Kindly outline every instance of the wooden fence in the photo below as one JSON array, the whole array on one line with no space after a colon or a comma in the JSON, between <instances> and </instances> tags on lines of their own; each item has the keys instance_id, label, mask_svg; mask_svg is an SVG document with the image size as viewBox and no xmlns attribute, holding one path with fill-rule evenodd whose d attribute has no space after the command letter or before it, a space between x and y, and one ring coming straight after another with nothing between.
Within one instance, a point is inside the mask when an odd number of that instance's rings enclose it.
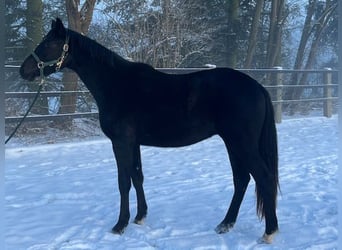
<instances>
[{"instance_id":1,"label":"wooden fence","mask_svg":"<svg viewBox=\"0 0 342 250\"><path fill-rule=\"evenodd\" d=\"M290 106L299 105L307 105L307 103L315 103L315 107L322 110L322 116L331 117L337 105L338 94L337 71L327 68L320 70L288 70L278 67L271 69L241 69L239 70L251 76L263 84L270 93L274 106L276 123L281 123L284 108L288 109ZM58 120L68 118L82 118L91 117L95 118L99 115L96 110L91 112L78 112L67 114L31 115L26 118L26 122L49 120ZM86 89L81 91L45 91L41 92L41 97L59 97L62 95L74 95L81 96L90 94ZM21 99L32 100L36 92L5 92L6 102L12 99ZM211 68L181 68L177 69L165 68L159 70L166 73L175 74L188 73L201 70L208 70ZM308 79L305 84L299 85L289 82L290 76L294 74L301 75L305 74ZM22 117L19 114L14 116L5 116L5 123L18 123ZM289 93L293 93L295 88L300 94L298 99L286 98L286 96L292 97ZM18 70L18 66L8 66L7 64L6 69Z\"/></svg>"}]
</instances>

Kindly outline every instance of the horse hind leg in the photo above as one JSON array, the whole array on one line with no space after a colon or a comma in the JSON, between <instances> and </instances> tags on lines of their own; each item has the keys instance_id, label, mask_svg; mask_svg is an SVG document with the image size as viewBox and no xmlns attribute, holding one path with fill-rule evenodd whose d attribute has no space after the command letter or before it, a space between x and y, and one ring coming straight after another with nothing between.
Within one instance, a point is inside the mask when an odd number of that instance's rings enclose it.
<instances>
[{"instance_id":1,"label":"horse hind leg","mask_svg":"<svg viewBox=\"0 0 342 250\"><path fill-rule=\"evenodd\" d=\"M261 219L265 218L265 232L259 242L267 243L271 243L274 236L278 231L278 223L276 214L276 210L277 184L276 177L271 173L266 164L257 147L252 147L246 152L244 159L242 157L245 166L248 166L248 171L252 176L255 182L256 187L257 205L257 213Z\"/></svg>"},{"instance_id":2,"label":"horse hind leg","mask_svg":"<svg viewBox=\"0 0 342 250\"><path fill-rule=\"evenodd\" d=\"M256 184L257 206L257 210L258 214L261 218L265 217L265 232L259 242L266 243L271 243L275 234L278 232L278 223L276 213L276 204L277 188L277 184L274 180L274 176L268 172L265 164L261 157L258 159L259 164L254 164L251 170L251 174L254 179Z\"/></svg>"},{"instance_id":3,"label":"horse hind leg","mask_svg":"<svg viewBox=\"0 0 342 250\"><path fill-rule=\"evenodd\" d=\"M215 229L217 233L224 233L229 231L234 226L239 210L242 201L250 179L251 174L256 183L257 205L257 211L261 218L265 217L266 230L259 242L270 243L278 230L278 224L276 214L276 198L277 182L268 169L266 164L259 151L257 146L253 145L253 143L246 143L248 141L241 139L241 140L232 144L233 139L228 143L229 140L225 141L228 151L233 173L234 185L234 194L228 211L223 221ZM241 143L243 140L245 143Z\"/></svg>"},{"instance_id":4,"label":"horse hind leg","mask_svg":"<svg viewBox=\"0 0 342 250\"><path fill-rule=\"evenodd\" d=\"M230 162L232 167L234 186L234 192L229 208L225 217L221 223L216 227L215 231L220 234L221 233L225 233L229 231L234 225L236 221L241 204L249 182L250 180L250 176L245 166L241 164L228 147L227 148L229 154Z\"/></svg>"}]
</instances>

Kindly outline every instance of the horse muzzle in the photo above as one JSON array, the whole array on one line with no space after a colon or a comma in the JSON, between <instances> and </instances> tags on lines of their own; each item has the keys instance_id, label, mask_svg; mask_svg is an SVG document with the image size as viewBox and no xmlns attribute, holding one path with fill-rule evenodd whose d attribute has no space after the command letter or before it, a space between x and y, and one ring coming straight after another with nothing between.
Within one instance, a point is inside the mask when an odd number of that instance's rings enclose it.
<instances>
[{"instance_id":1,"label":"horse muzzle","mask_svg":"<svg viewBox=\"0 0 342 250\"><path fill-rule=\"evenodd\" d=\"M26 80L31 81L32 81L37 77L40 75L39 70L36 66L35 60L31 54L30 56L28 56L22 64L19 71L21 77ZM33 62L30 62L31 61Z\"/></svg>"}]
</instances>

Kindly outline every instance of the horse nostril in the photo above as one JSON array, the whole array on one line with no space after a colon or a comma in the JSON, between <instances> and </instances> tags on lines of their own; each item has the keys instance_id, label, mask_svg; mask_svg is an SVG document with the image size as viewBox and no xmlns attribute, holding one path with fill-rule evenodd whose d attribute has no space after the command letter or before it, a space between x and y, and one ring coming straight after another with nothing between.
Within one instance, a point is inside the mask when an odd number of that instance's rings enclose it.
<instances>
[{"instance_id":1,"label":"horse nostril","mask_svg":"<svg viewBox=\"0 0 342 250\"><path fill-rule=\"evenodd\" d=\"M34 79L35 75L35 69L30 68L28 65L22 64L19 70L19 73L22 78L26 80L30 80L29 81Z\"/></svg>"}]
</instances>

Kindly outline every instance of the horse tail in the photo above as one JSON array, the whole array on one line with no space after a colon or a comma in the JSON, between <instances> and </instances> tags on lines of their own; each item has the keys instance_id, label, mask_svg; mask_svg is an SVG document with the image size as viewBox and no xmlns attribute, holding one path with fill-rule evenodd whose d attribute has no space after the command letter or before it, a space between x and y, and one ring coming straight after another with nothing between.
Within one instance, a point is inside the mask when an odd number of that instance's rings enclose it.
<instances>
[{"instance_id":1,"label":"horse tail","mask_svg":"<svg viewBox=\"0 0 342 250\"><path fill-rule=\"evenodd\" d=\"M260 138L259 141L259 151L267 167L266 171L268 176L264 177L269 181L268 188L271 195L272 208L276 209L277 198L277 194L279 186L278 167L278 156L277 135L275 122L274 117L274 112L273 107L270 96L266 89L262 88L265 98L265 116ZM262 219L265 215L265 211L264 202L262 194L262 190L256 186L257 206L257 215Z\"/></svg>"}]
</instances>

